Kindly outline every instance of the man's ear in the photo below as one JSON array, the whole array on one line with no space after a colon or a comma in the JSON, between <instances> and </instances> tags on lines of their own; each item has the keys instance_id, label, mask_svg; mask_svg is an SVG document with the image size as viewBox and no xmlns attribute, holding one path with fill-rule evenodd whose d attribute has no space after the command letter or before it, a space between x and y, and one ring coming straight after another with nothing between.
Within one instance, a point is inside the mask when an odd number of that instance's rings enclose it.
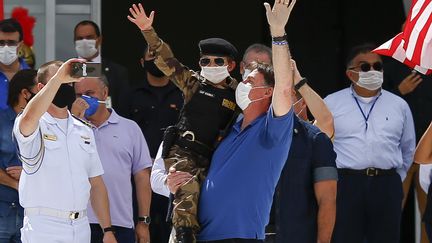
<instances>
[{"instance_id":1,"label":"man's ear","mask_svg":"<svg viewBox=\"0 0 432 243\"><path fill-rule=\"evenodd\" d=\"M105 101L108 97L109 92L109 88L105 86L103 92L103 97Z\"/></svg>"},{"instance_id":2,"label":"man's ear","mask_svg":"<svg viewBox=\"0 0 432 243\"><path fill-rule=\"evenodd\" d=\"M273 89L273 87L268 87L270 88L266 89L265 94L265 96L272 96L273 92L274 87Z\"/></svg>"},{"instance_id":3,"label":"man's ear","mask_svg":"<svg viewBox=\"0 0 432 243\"><path fill-rule=\"evenodd\" d=\"M38 93L45 85L41 83L37 83L37 87Z\"/></svg>"},{"instance_id":4,"label":"man's ear","mask_svg":"<svg viewBox=\"0 0 432 243\"><path fill-rule=\"evenodd\" d=\"M359 78L359 74L355 72L354 72L351 70L346 70L346 76L353 82L357 82Z\"/></svg>"},{"instance_id":5,"label":"man's ear","mask_svg":"<svg viewBox=\"0 0 432 243\"><path fill-rule=\"evenodd\" d=\"M31 94L28 89L25 88L20 91L20 95L21 95L26 99L30 98L31 96Z\"/></svg>"},{"instance_id":6,"label":"man's ear","mask_svg":"<svg viewBox=\"0 0 432 243\"><path fill-rule=\"evenodd\" d=\"M236 62L234 61L230 61L228 64L228 72L230 72L234 70L236 66Z\"/></svg>"},{"instance_id":7,"label":"man's ear","mask_svg":"<svg viewBox=\"0 0 432 243\"><path fill-rule=\"evenodd\" d=\"M97 38L96 43L96 48L100 48L102 43L102 35L101 35Z\"/></svg>"},{"instance_id":8,"label":"man's ear","mask_svg":"<svg viewBox=\"0 0 432 243\"><path fill-rule=\"evenodd\" d=\"M144 58L140 58L140 61L141 67L144 67Z\"/></svg>"},{"instance_id":9,"label":"man's ear","mask_svg":"<svg viewBox=\"0 0 432 243\"><path fill-rule=\"evenodd\" d=\"M245 69L245 62L243 61L240 62L240 67L239 68L240 74L244 75L243 74Z\"/></svg>"}]
</instances>

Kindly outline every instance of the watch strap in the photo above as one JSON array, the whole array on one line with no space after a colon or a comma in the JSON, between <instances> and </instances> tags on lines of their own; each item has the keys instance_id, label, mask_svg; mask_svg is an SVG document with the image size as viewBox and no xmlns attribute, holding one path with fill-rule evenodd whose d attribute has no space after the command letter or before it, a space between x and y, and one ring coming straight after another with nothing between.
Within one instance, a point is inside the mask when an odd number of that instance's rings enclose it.
<instances>
[{"instance_id":1,"label":"watch strap","mask_svg":"<svg viewBox=\"0 0 432 243\"><path fill-rule=\"evenodd\" d=\"M303 85L307 83L307 79L306 78L302 78L294 87L297 92Z\"/></svg>"},{"instance_id":2,"label":"watch strap","mask_svg":"<svg viewBox=\"0 0 432 243\"><path fill-rule=\"evenodd\" d=\"M104 233L109 232L113 232L114 233L115 232L115 228L111 226L109 227L107 227L103 229L103 231Z\"/></svg>"}]
</instances>

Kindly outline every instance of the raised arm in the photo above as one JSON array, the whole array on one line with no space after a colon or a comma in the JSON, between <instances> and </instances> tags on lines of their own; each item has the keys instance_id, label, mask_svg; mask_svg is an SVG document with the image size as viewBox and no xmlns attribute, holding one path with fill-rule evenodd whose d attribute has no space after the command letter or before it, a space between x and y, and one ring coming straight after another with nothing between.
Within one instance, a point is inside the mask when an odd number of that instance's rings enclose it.
<instances>
[{"instance_id":1,"label":"raised arm","mask_svg":"<svg viewBox=\"0 0 432 243\"><path fill-rule=\"evenodd\" d=\"M415 151L414 160L416 163L423 164L427 164L432 163L432 122L431 122L425 133L424 133L419 142Z\"/></svg>"},{"instance_id":2,"label":"raised arm","mask_svg":"<svg viewBox=\"0 0 432 243\"><path fill-rule=\"evenodd\" d=\"M309 110L315 119L315 125L331 139L334 135L334 126L333 117L330 111L321 97L305 82L297 91L303 98ZM298 84L303 78L300 73L298 69L294 60L292 60L294 71L294 85Z\"/></svg>"},{"instance_id":3,"label":"raised arm","mask_svg":"<svg viewBox=\"0 0 432 243\"><path fill-rule=\"evenodd\" d=\"M186 87L192 85L188 82L196 82L196 79L190 79L192 72L178 61L174 56L169 46L159 38L152 26L153 20L156 12L152 11L148 17L141 3L137 5L133 4L129 10L132 16L127 16L127 18L139 28L148 44L150 53L154 55L156 58L154 62L163 73L167 76L169 76L171 81L183 91L185 91Z\"/></svg>"},{"instance_id":4,"label":"raised arm","mask_svg":"<svg viewBox=\"0 0 432 243\"><path fill-rule=\"evenodd\" d=\"M61 66L56 73L41 90L41 91L36 94L34 98L30 100L30 101L25 108L21 116L22 116L19 125L19 129L22 135L28 136L34 133L38 126L41 116L47 111L53 100L61 84L75 82L79 81L79 79L75 78L70 77L71 70L71 62L85 62L85 60L79 59L70 59Z\"/></svg>"},{"instance_id":5,"label":"raised arm","mask_svg":"<svg viewBox=\"0 0 432 243\"><path fill-rule=\"evenodd\" d=\"M275 84L272 101L273 111L275 116L282 116L288 113L292 106L292 96L293 76L293 72L290 60L291 58L287 40L286 39L281 41L272 41L273 63L274 68ZM269 3L264 3L267 19L270 26L270 33L273 38L285 36L285 28L291 12L295 4L296 0L289 1L289 0L276 0L272 9Z\"/></svg>"}]
</instances>

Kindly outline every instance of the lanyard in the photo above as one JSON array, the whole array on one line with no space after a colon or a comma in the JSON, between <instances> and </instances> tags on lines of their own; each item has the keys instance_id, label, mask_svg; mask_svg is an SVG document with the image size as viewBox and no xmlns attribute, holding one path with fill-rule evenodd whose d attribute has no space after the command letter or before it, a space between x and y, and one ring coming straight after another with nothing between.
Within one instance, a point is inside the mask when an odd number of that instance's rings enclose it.
<instances>
[{"instance_id":1,"label":"lanyard","mask_svg":"<svg viewBox=\"0 0 432 243\"><path fill-rule=\"evenodd\" d=\"M359 109L360 110L363 117L365 121L365 130L369 129L368 128L368 120L371 113L377 101L381 95L381 92L380 95L374 100L372 105L367 115L368 116L366 116L361 107L359 103L357 98L356 98L353 93L353 98L354 98Z\"/></svg>"}]
</instances>

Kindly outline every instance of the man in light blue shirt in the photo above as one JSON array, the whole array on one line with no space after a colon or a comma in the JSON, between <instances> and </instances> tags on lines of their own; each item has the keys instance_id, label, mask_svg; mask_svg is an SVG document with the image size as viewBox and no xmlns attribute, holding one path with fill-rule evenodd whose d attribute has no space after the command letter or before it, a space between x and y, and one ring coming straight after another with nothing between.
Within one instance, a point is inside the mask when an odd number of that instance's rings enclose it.
<instances>
[{"instance_id":1,"label":"man in light blue shirt","mask_svg":"<svg viewBox=\"0 0 432 243\"><path fill-rule=\"evenodd\" d=\"M399 242L402 198L402 181L405 177L407 171L412 163L415 146L415 133L412 115L407 103L399 97L381 88L383 77L382 61L379 55L371 52L375 47L367 44L353 48L348 58L346 74L353 83L350 87L332 94L324 99L333 115L335 130L334 149L337 154L336 162L339 173L336 223L333 240L336 243L362 243L366 239L368 243L390 243Z\"/></svg>"}]
</instances>

